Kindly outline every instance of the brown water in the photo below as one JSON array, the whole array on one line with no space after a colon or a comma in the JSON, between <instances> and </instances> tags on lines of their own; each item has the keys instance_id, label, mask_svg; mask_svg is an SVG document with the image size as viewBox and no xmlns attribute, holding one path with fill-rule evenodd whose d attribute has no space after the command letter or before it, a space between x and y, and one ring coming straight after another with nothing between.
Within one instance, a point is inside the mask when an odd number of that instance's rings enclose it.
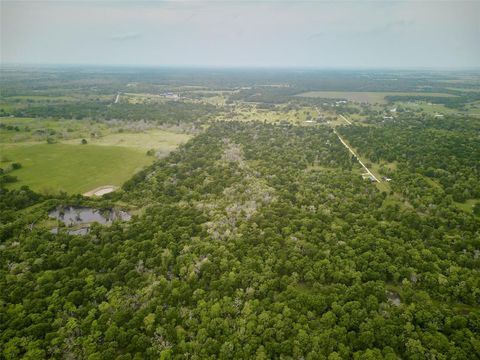
<instances>
[{"instance_id":1,"label":"brown water","mask_svg":"<svg viewBox=\"0 0 480 360\"><path fill-rule=\"evenodd\" d=\"M126 211L110 209L104 210L95 209L87 207L77 207L72 206L53 210L49 213L49 217L62 221L65 225L70 226L80 224L89 224L95 222L102 224L109 224L115 220L128 221L131 219L131 215Z\"/></svg>"},{"instance_id":2,"label":"brown water","mask_svg":"<svg viewBox=\"0 0 480 360\"><path fill-rule=\"evenodd\" d=\"M104 225L109 224L116 220L125 221L129 221L131 218L131 214L125 211L112 209L101 210L87 207L82 207L68 206L70 207L58 208L49 212L49 217L62 221L67 227L78 225L87 225L76 229L66 229L66 233L73 235L84 235L88 234L90 230L89 227L90 224L96 222ZM55 234L57 234L60 228L54 228L49 231Z\"/></svg>"}]
</instances>

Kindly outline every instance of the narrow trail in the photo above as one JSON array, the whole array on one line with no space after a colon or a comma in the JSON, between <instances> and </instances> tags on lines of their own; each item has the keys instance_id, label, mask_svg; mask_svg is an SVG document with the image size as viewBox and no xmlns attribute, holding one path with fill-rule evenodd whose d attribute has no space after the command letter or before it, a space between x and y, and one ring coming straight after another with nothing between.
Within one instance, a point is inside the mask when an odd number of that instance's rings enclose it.
<instances>
[{"instance_id":1,"label":"narrow trail","mask_svg":"<svg viewBox=\"0 0 480 360\"><path fill-rule=\"evenodd\" d=\"M352 125L352 124L347 118L340 114L339 115L340 117L350 125Z\"/></svg>"},{"instance_id":2,"label":"narrow trail","mask_svg":"<svg viewBox=\"0 0 480 360\"><path fill-rule=\"evenodd\" d=\"M343 145L349 150L352 155L354 155L357 160L360 164L371 177L376 181L380 183L381 182L365 165L358 156L353 150L341 137L337 132L336 129L333 129L334 132L337 136Z\"/></svg>"},{"instance_id":3,"label":"narrow trail","mask_svg":"<svg viewBox=\"0 0 480 360\"><path fill-rule=\"evenodd\" d=\"M121 93L117 93L116 97L114 102L115 104L119 102L120 94Z\"/></svg>"},{"instance_id":4,"label":"narrow trail","mask_svg":"<svg viewBox=\"0 0 480 360\"><path fill-rule=\"evenodd\" d=\"M376 177L365 165L361 160L360 158L354 151L342 138L338 133L335 128L335 126L333 126L333 130L336 135L344 146L348 149L351 154L354 155L357 160L364 169L369 176L377 182L379 183L382 181ZM349 125L353 125L352 124L346 117L341 114L338 115ZM317 112L320 114L320 110L316 107Z\"/></svg>"}]
</instances>

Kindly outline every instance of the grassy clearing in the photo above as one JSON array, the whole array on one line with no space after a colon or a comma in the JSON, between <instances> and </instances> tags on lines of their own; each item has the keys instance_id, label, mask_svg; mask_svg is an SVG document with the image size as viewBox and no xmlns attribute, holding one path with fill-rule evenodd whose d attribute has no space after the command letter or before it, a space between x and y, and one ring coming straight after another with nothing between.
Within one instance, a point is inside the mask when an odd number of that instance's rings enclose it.
<instances>
[{"instance_id":1,"label":"grassy clearing","mask_svg":"<svg viewBox=\"0 0 480 360\"><path fill-rule=\"evenodd\" d=\"M10 174L17 177L19 181L10 186L18 188L23 185L29 185L34 191L47 192L57 192L61 190L70 193L82 193L97 187L107 184L120 186L136 172L153 162L154 157L145 156L145 152L130 148L113 146L80 145L58 144L38 144L32 145L11 144L0 146L0 151L10 162L3 162L0 166L5 168L11 162L18 162L22 164L22 168L14 171Z\"/></svg>"},{"instance_id":2,"label":"grassy clearing","mask_svg":"<svg viewBox=\"0 0 480 360\"><path fill-rule=\"evenodd\" d=\"M371 170L372 170L376 173L381 174L382 172L382 167L385 170L395 171L397 169L398 165L398 163L396 162L391 162L382 161L378 162L370 162L371 166Z\"/></svg>"},{"instance_id":3,"label":"grassy clearing","mask_svg":"<svg viewBox=\"0 0 480 360\"><path fill-rule=\"evenodd\" d=\"M414 102L396 102L397 106L401 106L401 107L417 111L418 110L426 113L432 115L439 114L443 114L445 115L459 113L458 109L454 109L446 107L442 104L435 104L423 101L416 101Z\"/></svg>"},{"instance_id":4,"label":"grassy clearing","mask_svg":"<svg viewBox=\"0 0 480 360\"><path fill-rule=\"evenodd\" d=\"M163 152L169 152L175 149L178 145L186 142L190 139L191 135L177 133L155 129L139 133L112 133L99 138L88 138L88 144L106 146L121 146L145 151L151 149L159 150ZM81 140L80 138L66 141L63 143L72 144L79 144Z\"/></svg>"},{"instance_id":5,"label":"grassy clearing","mask_svg":"<svg viewBox=\"0 0 480 360\"><path fill-rule=\"evenodd\" d=\"M91 121L38 119L26 118L1 118L0 123L6 126L0 129L0 167L5 168L12 162L22 163L22 168L11 173L19 179L12 187L27 185L37 191L65 191L69 193L82 193L104 185L113 185L120 186L137 171L154 161L155 157L146 155L148 150L153 150L159 156L167 155L179 145L189 140L190 135L157 129L153 129L142 132L120 132L120 128L109 126L105 123ZM52 138L59 143L50 145L46 143L46 138ZM81 145L82 137L87 140L88 145Z\"/></svg>"},{"instance_id":6,"label":"grassy clearing","mask_svg":"<svg viewBox=\"0 0 480 360\"><path fill-rule=\"evenodd\" d=\"M433 179L426 176L422 176L425 181L431 186L434 188L441 190L443 190L443 188L438 182Z\"/></svg>"},{"instance_id":7,"label":"grassy clearing","mask_svg":"<svg viewBox=\"0 0 480 360\"><path fill-rule=\"evenodd\" d=\"M60 120L44 119L22 118L1 118L0 124L16 128L14 129L0 128L0 143L36 143L40 142L45 143L47 138L53 138L59 142L75 145L80 144L82 139L86 139L89 144L115 146L122 146L134 148L146 151L150 149L160 150L166 152L172 151L180 144L185 143L191 136L187 134L157 129L152 129L141 132L130 132L121 127L125 125L128 129L129 124L119 124L115 126L111 126L104 122L100 122L84 120Z\"/></svg>"},{"instance_id":8,"label":"grassy clearing","mask_svg":"<svg viewBox=\"0 0 480 360\"><path fill-rule=\"evenodd\" d=\"M312 121L319 117L332 116L332 117L336 116L332 113L320 113L313 107L304 107L297 109L290 109L280 106L273 109L259 109L253 104L242 103L235 106L231 111L217 117L218 120L223 120L227 121L231 120L240 121L259 121L269 123L287 122L292 124L303 125L307 121Z\"/></svg>"},{"instance_id":9,"label":"grassy clearing","mask_svg":"<svg viewBox=\"0 0 480 360\"><path fill-rule=\"evenodd\" d=\"M119 98L120 102L126 102L132 104L145 104L160 103L169 100L165 98L165 97L158 94L140 93L122 93Z\"/></svg>"},{"instance_id":10,"label":"grassy clearing","mask_svg":"<svg viewBox=\"0 0 480 360\"><path fill-rule=\"evenodd\" d=\"M454 205L458 207L460 209L466 212L472 213L473 211L473 206L480 200L476 199L469 199L464 202L465 203L454 202Z\"/></svg>"},{"instance_id":11,"label":"grassy clearing","mask_svg":"<svg viewBox=\"0 0 480 360\"><path fill-rule=\"evenodd\" d=\"M375 103L386 104L385 96L395 95L398 96L418 96L441 97L453 97L454 95L442 93L434 93L412 92L370 92L326 91L311 91L295 95L301 97L319 98L334 99L346 99L350 101L369 103Z\"/></svg>"},{"instance_id":12,"label":"grassy clearing","mask_svg":"<svg viewBox=\"0 0 480 360\"><path fill-rule=\"evenodd\" d=\"M226 104L226 100L224 96L218 95L219 96L214 96L204 97L199 100L196 100L197 102L209 104L216 106L225 106Z\"/></svg>"}]
</instances>

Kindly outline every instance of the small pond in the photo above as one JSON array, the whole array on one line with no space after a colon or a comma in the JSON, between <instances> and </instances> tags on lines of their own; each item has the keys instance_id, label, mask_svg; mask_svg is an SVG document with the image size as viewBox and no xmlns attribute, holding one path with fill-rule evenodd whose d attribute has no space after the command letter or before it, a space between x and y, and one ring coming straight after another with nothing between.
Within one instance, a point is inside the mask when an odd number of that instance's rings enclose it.
<instances>
[{"instance_id":1,"label":"small pond","mask_svg":"<svg viewBox=\"0 0 480 360\"><path fill-rule=\"evenodd\" d=\"M89 224L95 222L102 224L109 224L115 220L128 221L131 219L131 215L126 211L110 209L102 210L86 207L77 207L72 206L53 210L49 212L49 217L62 221L65 225L70 226L80 224Z\"/></svg>"},{"instance_id":2,"label":"small pond","mask_svg":"<svg viewBox=\"0 0 480 360\"><path fill-rule=\"evenodd\" d=\"M131 220L131 214L125 211L113 209L103 209L101 210L88 207L69 206L69 207L58 208L49 212L49 217L62 221L67 227L75 226L75 229L66 229L69 234L74 235L84 235L88 233L90 224L96 222L105 225L111 224L114 220L127 221ZM54 227L51 231L53 233L58 233L59 229ZM77 227L77 225L86 225L88 226Z\"/></svg>"}]
</instances>

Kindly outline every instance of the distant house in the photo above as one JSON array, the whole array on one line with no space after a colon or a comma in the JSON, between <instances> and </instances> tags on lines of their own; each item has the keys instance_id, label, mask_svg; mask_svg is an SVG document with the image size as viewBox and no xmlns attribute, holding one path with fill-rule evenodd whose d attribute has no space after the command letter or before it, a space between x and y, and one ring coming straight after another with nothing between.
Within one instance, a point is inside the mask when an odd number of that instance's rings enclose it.
<instances>
[{"instance_id":1,"label":"distant house","mask_svg":"<svg viewBox=\"0 0 480 360\"><path fill-rule=\"evenodd\" d=\"M434 117L437 118L442 118L445 116L442 114L435 114Z\"/></svg>"},{"instance_id":2,"label":"distant house","mask_svg":"<svg viewBox=\"0 0 480 360\"><path fill-rule=\"evenodd\" d=\"M393 117L391 116L383 116L383 119L386 120L393 120Z\"/></svg>"},{"instance_id":3,"label":"distant house","mask_svg":"<svg viewBox=\"0 0 480 360\"><path fill-rule=\"evenodd\" d=\"M390 182L392 179L388 177L384 176L382 179L387 182Z\"/></svg>"}]
</instances>

